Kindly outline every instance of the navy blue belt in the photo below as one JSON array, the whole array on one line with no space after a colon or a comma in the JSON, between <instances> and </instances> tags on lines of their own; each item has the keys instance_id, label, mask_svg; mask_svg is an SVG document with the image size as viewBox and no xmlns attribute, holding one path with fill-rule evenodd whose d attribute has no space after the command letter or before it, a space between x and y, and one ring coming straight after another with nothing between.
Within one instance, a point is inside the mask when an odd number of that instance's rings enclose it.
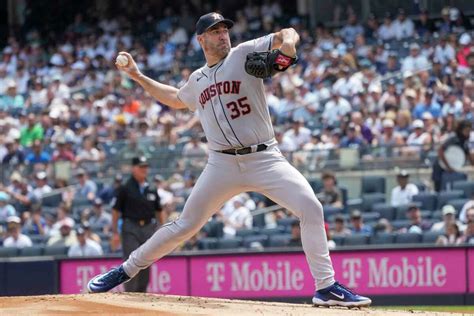
<instances>
[{"instance_id":1,"label":"navy blue belt","mask_svg":"<svg viewBox=\"0 0 474 316\"><path fill-rule=\"evenodd\" d=\"M217 152L233 155L243 155L266 150L269 146L268 146L264 144L258 144L260 145L256 145L242 148L236 149L228 149L220 151Z\"/></svg>"}]
</instances>

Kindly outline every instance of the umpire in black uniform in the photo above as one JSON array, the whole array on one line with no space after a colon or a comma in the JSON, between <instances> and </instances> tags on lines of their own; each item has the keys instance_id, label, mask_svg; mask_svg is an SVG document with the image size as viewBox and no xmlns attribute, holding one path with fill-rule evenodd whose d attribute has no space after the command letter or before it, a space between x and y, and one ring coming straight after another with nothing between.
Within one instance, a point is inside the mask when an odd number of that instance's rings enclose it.
<instances>
[{"instance_id":1,"label":"umpire in black uniform","mask_svg":"<svg viewBox=\"0 0 474 316\"><path fill-rule=\"evenodd\" d=\"M118 230L118 220L120 216L123 220L121 235L122 246L124 259L127 259L131 253L152 236L155 231L163 222L160 201L160 199L157 193L157 188L147 183L146 180L148 173L148 162L145 156L132 158L132 176L122 185L118 188L117 192L116 201L112 211L113 219L112 223L113 241L117 243L119 239ZM146 292L149 280L149 269L144 269L134 278L124 284L126 292Z\"/></svg>"}]
</instances>

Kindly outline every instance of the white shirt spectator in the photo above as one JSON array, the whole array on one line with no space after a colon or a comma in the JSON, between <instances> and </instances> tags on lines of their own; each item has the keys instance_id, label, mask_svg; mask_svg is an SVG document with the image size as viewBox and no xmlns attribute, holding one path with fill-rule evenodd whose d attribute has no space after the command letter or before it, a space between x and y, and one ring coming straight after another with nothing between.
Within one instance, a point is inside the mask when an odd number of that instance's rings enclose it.
<instances>
[{"instance_id":1,"label":"white shirt spectator","mask_svg":"<svg viewBox=\"0 0 474 316\"><path fill-rule=\"evenodd\" d=\"M420 54L419 55L415 57L411 56L406 57L403 61L402 64L402 71L416 71L424 69L426 69L430 67L430 63L426 57Z\"/></svg>"},{"instance_id":2,"label":"white shirt spectator","mask_svg":"<svg viewBox=\"0 0 474 316\"><path fill-rule=\"evenodd\" d=\"M224 220L225 225L223 230L225 234L231 236L235 236L237 230L242 229L251 229L253 222L253 218L251 214L249 209L241 203L237 202L241 205L230 213L228 217Z\"/></svg>"},{"instance_id":3,"label":"white shirt spectator","mask_svg":"<svg viewBox=\"0 0 474 316\"><path fill-rule=\"evenodd\" d=\"M435 48L435 50L434 57L438 59L443 65L448 63L455 58L455 51L453 47L449 44L442 45L438 44Z\"/></svg>"},{"instance_id":4,"label":"white shirt spectator","mask_svg":"<svg viewBox=\"0 0 474 316\"><path fill-rule=\"evenodd\" d=\"M408 38L413 36L414 34L414 24L410 19L406 19L403 21L399 21L401 20L397 19L392 23L395 37L398 40Z\"/></svg>"},{"instance_id":5,"label":"white shirt spectator","mask_svg":"<svg viewBox=\"0 0 474 316\"><path fill-rule=\"evenodd\" d=\"M393 39L395 36L395 32L393 27L393 23L387 24L383 23L379 28L377 32L378 38L385 41Z\"/></svg>"},{"instance_id":6,"label":"white shirt spectator","mask_svg":"<svg viewBox=\"0 0 474 316\"><path fill-rule=\"evenodd\" d=\"M415 184L410 183L409 182L403 190L399 185L392 189L391 198L391 204L392 206L396 206L408 204L413 201L412 200L413 196L418 194L419 193L419 189L418 188Z\"/></svg>"},{"instance_id":7,"label":"white shirt spectator","mask_svg":"<svg viewBox=\"0 0 474 316\"><path fill-rule=\"evenodd\" d=\"M325 120L330 124L333 124L340 120L341 117L345 115L351 111L351 106L349 102L345 99L341 97L340 96L337 100L333 99L332 99L326 103L325 108L325 109L322 115Z\"/></svg>"},{"instance_id":8,"label":"white shirt spectator","mask_svg":"<svg viewBox=\"0 0 474 316\"><path fill-rule=\"evenodd\" d=\"M291 142L295 144L297 148L301 148L302 146L310 141L311 137L311 131L307 128L303 126L304 127L300 127L299 126L298 133L293 128L284 133L284 137L285 137L289 138Z\"/></svg>"},{"instance_id":9,"label":"white shirt spectator","mask_svg":"<svg viewBox=\"0 0 474 316\"><path fill-rule=\"evenodd\" d=\"M100 256L104 253L100 245L96 242L92 240L88 239L86 239L85 244L81 245L79 242L74 244L69 248L68 255L70 257L75 257L96 256Z\"/></svg>"},{"instance_id":10,"label":"white shirt spectator","mask_svg":"<svg viewBox=\"0 0 474 316\"><path fill-rule=\"evenodd\" d=\"M20 233L17 239L14 239L12 235L8 237L4 240L3 245L5 247L12 247L21 248L30 247L32 246L32 242L30 238L29 237L25 235Z\"/></svg>"}]
</instances>

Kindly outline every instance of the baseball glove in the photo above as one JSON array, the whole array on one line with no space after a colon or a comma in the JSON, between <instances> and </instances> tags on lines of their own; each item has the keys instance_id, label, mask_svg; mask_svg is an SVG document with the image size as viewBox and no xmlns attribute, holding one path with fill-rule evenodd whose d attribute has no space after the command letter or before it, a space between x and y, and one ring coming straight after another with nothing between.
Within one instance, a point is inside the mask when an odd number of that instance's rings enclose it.
<instances>
[{"instance_id":1,"label":"baseball glove","mask_svg":"<svg viewBox=\"0 0 474 316\"><path fill-rule=\"evenodd\" d=\"M248 54L246 60L245 65L245 69L247 73L258 78L264 79L273 76L275 73L284 71L292 65L297 62L297 57L291 57L284 54L278 49L275 49L271 51L261 52L252 52Z\"/></svg>"}]
</instances>

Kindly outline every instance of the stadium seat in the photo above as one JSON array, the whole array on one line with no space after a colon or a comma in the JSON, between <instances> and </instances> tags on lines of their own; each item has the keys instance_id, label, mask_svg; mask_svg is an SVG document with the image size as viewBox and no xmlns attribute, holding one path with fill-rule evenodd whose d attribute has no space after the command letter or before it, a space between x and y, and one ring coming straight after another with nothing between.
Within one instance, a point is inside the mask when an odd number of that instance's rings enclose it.
<instances>
[{"instance_id":1,"label":"stadium seat","mask_svg":"<svg viewBox=\"0 0 474 316\"><path fill-rule=\"evenodd\" d=\"M424 232L422 236L422 242L425 243L435 243L438 238L442 233L443 232L431 231L427 231L429 232Z\"/></svg>"},{"instance_id":2,"label":"stadium seat","mask_svg":"<svg viewBox=\"0 0 474 316\"><path fill-rule=\"evenodd\" d=\"M38 245L34 245L34 246L22 248L23 249L19 249L19 256L27 257L28 256L39 256L43 255L44 247L45 246Z\"/></svg>"},{"instance_id":3,"label":"stadium seat","mask_svg":"<svg viewBox=\"0 0 474 316\"><path fill-rule=\"evenodd\" d=\"M380 218L380 214L377 212L365 212L367 213L362 213L362 217L364 221L364 222L368 223L371 222L375 222Z\"/></svg>"},{"instance_id":4,"label":"stadium seat","mask_svg":"<svg viewBox=\"0 0 474 316\"><path fill-rule=\"evenodd\" d=\"M223 236L223 229L224 225L223 222L215 220L210 220L212 221L208 221L204 226L202 230L206 232L208 237L214 237L219 238Z\"/></svg>"},{"instance_id":5,"label":"stadium seat","mask_svg":"<svg viewBox=\"0 0 474 316\"><path fill-rule=\"evenodd\" d=\"M264 228L260 230L260 234L263 234L269 236L276 235L280 234L284 232L286 228L283 226L279 226L275 228Z\"/></svg>"},{"instance_id":6,"label":"stadium seat","mask_svg":"<svg viewBox=\"0 0 474 316\"><path fill-rule=\"evenodd\" d=\"M406 219L399 219L391 221L391 224L394 230L397 230L408 226L411 222L410 220Z\"/></svg>"},{"instance_id":7,"label":"stadium seat","mask_svg":"<svg viewBox=\"0 0 474 316\"><path fill-rule=\"evenodd\" d=\"M361 194L363 195L371 193L381 193L385 194L385 178L381 176L363 176L361 180Z\"/></svg>"},{"instance_id":8,"label":"stadium seat","mask_svg":"<svg viewBox=\"0 0 474 316\"><path fill-rule=\"evenodd\" d=\"M415 244L420 243L422 236L421 234L413 233L402 233L397 235L396 234L395 241L397 244Z\"/></svg>"},{"instance_id":9,"label":"stadium seat","mask_svg":"<svg viewBox=\"0 0 474 316\"><path fill-rule=\"evenodd\" d=\"M347 205L348 197L349 196L348 189L346 187L342 186L338 186L339 190L340 189L342 196L343 203L344 209Z\"/></svg>"},{"instance_id":10,"label":"stadium seat","mask_svg":"<svg viewBox=\"0 0 474 316\"><path fill-rule=\"evenodd\" d=\"M349 235L344 238L344 246L351 246L364 245L368 244L368 236L363 234L356 234L354 235Z\"/></svg>"},{"instance_id":11,"label":"stadium seat","mask_svg":"<svg viewBox=\"0 0 474 316\"><path fill-rule=\"evenodd\" d=\"M383 244L390 244L394 243L395 239L395 234L391 233L384 232L380 232L370 236L369 241L370 244L378 244L376 245Z\"/></svg>"},{"instance_id":12,"label":"stadium seat","mask_svg":"<svg viewBox=\"0 0 474 316\"><path fill-rule=\"evenodd\" d=\"M244 237L248 236L255 235L259 234L260 229L255 227L254 228L248 229L240 229L236 231L236 236Z\"/></svg>"},{"instance_id":13,"label":"stadium seat","mask_svg":"<svg viewBox=\"0 0 474 316\"><path fill-rule=\"evenodd\" d=\"M375 212L379 213L380 217L381 218L385 218L389 220L393 220L395 217L396 212L396 208L386 203L376 203L372 205L372 211Z\"/></svg>"},{"instance_id":14,"label":"stadium seat","mask_svg":"<svg viewBox=\"0 0 474 316\"><path fill-rule=\"evenodd\" d=\"M66 246L46 246L44 249L44 255L47 256L58 256L67 255L68 249L68 247Z\"/></svg>"},{"instance_id":15,"label":"stadium seat","mask_svg":"<svg viewBox=\"0 0 474 316\"><path fill-rule=\"evenodd\" d=\"M385 203L385 194L383 193L368 193L370 194L366 194L362 195L362 200L361 211L366 212L370 211L371 210L373 205L379 203Z\"/></svg>"},{"instance_id":16,"label":"stadium seat","mask_svg":"<svg viewBox=\"0 0 474 316\"><path fill-rule=\"evenodd\" d=\"M280 226L291 226L294 222L298 222L299 221L298 218L292 217L288 217L286 218L278 219L277 221L277 225Z\"/></svg>"},{"instance_id":17,"label":"stadium seat","mask_svg":"<svg viewBox=\"0 0 474 316\"><path fill-rule=\"evenodd\" d=\"M251 235L253 236L248 236L244 237L243 244L244 247L248 248L252 247L252 244L255 243L259 243L264 247L268 246L267 245L268 240L268 236L264 235Z\"/></svg>"},{"instance_id":18,"label":"stadium seat","mask_svg":"<svg viewBox=\"0 0 474 316\"><path fill-rule=\"evenodd\" d=\"M217 244L217 249L235 249L241 247L243 241L242 237L235 237L233 238L222 238L218 239Z\"/></svg>"},{"instance_id":19,"label":"stadium seat","mask_svg":"<svg viewBox=\"0 0 474 316\"><path fill-rule=\"evenodd\" d=\"M42 206L51 207L58 207L62 201L62 194L58 194L45 195L43 198L42 196Z\"/></svg>"},{"instance_id":20,"label":"stadium seat","mask_svg":"<svg viewBox=\"0 0 474 316\"><path fill-rule=\"evenodd\" d=\"M253 227L260 227L260 228L265 226L265 215L263 212L262 214L258 214L253 216Z\"/></svg>"},{"instance_id":21,"label":"stadium seat","mask_svg":"<svg viewBox=\"0 0 474 316\"><path fill-rule=\"evenodd\" d=\"M469 200L470 199L462 198L461 199L457 199L449 200L447 204L449 204L453 206L456 209L457 213L458 214L459 214L463 207Z\"/></svg>"},{"instance_id":22,"label":"stadium seat","mask_svg":"<svg viewBox=\"0 0 474 316\"><path fill-rule=\"evenodd\" d=\"M442 212L443 211L439 210L434 212L433 211L431 219L434 221L441 221L443 216L442 217Z\"/></svg>"},{"instance_id":23,"label":"stadium seat","mask_svg":"<svg viewBox=\"0 0 474 316\"><path fill-rule=\"evenodd\" d=\"M320 192L323 187L323 185L322 180L316 178L308 181L315 194Z\"/></svg>"},{"instance_id":24,"label":"stadium seat","mask_svg":"<svg viewBox=\"0 0 474 316\"><path fill-rule=\"evenodd\" d=\"M0 247L0 258L15 257L18 255L18 249L14 247Z\"/></svg>"},{"instance_id":25,"label":"stadium seat","mask_svg":"<svg viewBox=\"0 0 474 316\"><path fill-rule=\"evenodd\" d=\"M468 176L464 173L456 172L452 172L454 173L443 173L441 181L441 190L450 190L453 188L453 184L458 181L466 181Z\"/></svg>"},{"instance_id":26,"label":"stadium seat","mask_svg":"<svg viewBox=\"0 0 474 316\"><path fill-rule=\"evenodd\" d=\"M323 207L324 216L327 217L343 212L343 209L341 208L328 205L327 205Z\"/></svg>"},{"instance_id":27,"label":"stadium seat","mask_svg":"<svg viewBox=\"0 0 474 316\"><path fill-rule=\"evenodd\" d=\"M451 190L449 191L442 191L438 193L438 197L437 198L438 202L437 205L437 209L441 209L444 205L448 204L448 201L451 200L462 198L464 197L464 192L461 190Z\"/></svg>"},{"instance_id":28,"label":"stadium seat","mask_svg":"<svg viewBox=\"0 0 474 316\"><path fill-rule=\"evenodd\" d=\"M201 250L212 250L217 249L217 238L203 238L198 241L198 248Z\"/></svg>"},{"instance_id":29,"label":"stadium seat","mask_svg":"<svg viewBox=\"0 0 474 316\"><path fill-rule=\"evenodd\" d=\"M452 183L452 189L455 190L462 190L464 193L465 198L471 198L472 195L473 197L474 191L474 181L467 181L464 180L460 181L456 181Z\"/></svg>"},{"instance_id":30,"label":"stadium seat","mask_svg":"<svg viewBox=\"0 0 474 316\"><path fill-rule=\"evenodd\" d=\"M341 246L345 243L344 242L345 237L341 236L333 236L332 239L335 243L337 246Z\"/></svg>"},{"instance_id":31,"label":"stadium seat","mask_svg":"<svg viewBox=\"0 0 474 316\"><path fill-rule=\"evenodd\" d=\"M413 196L413 201L416 202L420 202L421 204L420 208L426 210L435 210L437 206L437 195L436 193L426 192L422 192L417 195Z\"/></svg>"},{"instance_id":32,"label":"stadium seat","mask_svg":"<svg viewBox=\"0 0 474 316\"><path fill-rule=\"evenodd\" d=\"M29 235L30 238L34 245L40 244L44 244L47 241L48 237L46 236L35 234L31 234L33 235Z\"/></svg>"},{"instance_id":33,"label":"stadium seat","mask_svg":"<svg viewBox=\"0 0 474 316\"><path fill-rule=\"evenodd\" d=\"M282 235L275 235L269 236L268 245L268 247L286 247L291 239L291 235L289 234L284 234Z\"/></svg>"}]
</instances>

